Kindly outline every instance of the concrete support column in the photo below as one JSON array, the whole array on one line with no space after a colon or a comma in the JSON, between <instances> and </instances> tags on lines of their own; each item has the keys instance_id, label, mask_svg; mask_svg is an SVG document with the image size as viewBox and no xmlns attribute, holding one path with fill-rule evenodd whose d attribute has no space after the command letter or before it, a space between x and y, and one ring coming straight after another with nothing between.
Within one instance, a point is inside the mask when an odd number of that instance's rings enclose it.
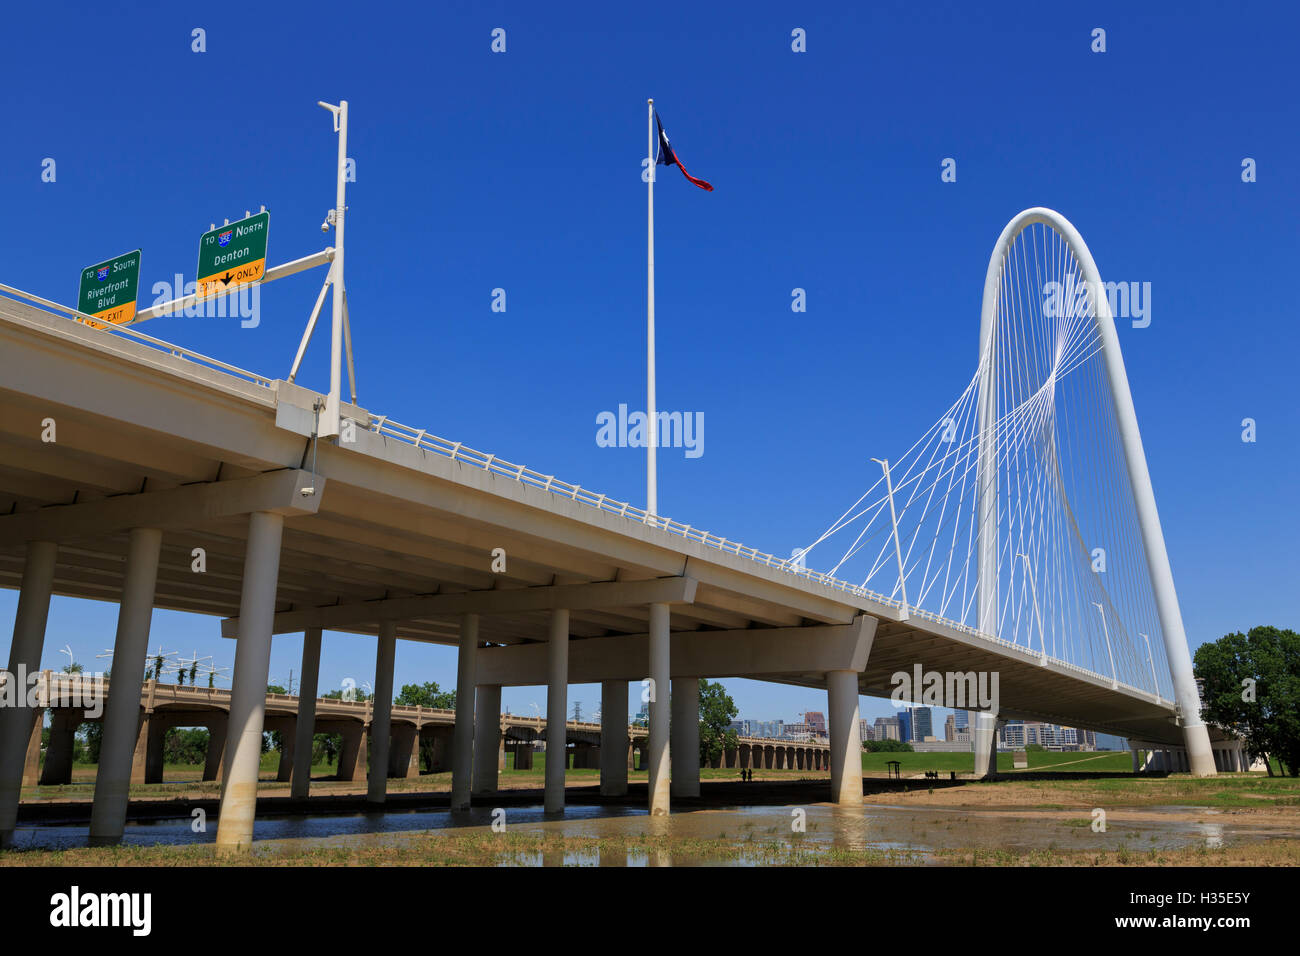
<instances>
[{"instance_id":1,"label":"concrete support column","mask_svg":"<svg viewBox=\"0 0 1300 956\"><path fill-rule=\"evenodd\" d=\"M477 794L492 794L498 790L498 775L501 747L501 685L479 685L475 692L474 758L472 772L472 793Z\"/></svg>"},{"instance_id":2,"label":"concrete support column","mask_svg":"<svg viewBox=\"0 0 1300 956\"><path fill-rule=\"evenodd\" d=\"M250 514L242 583L239 623L232 687L223 787L216 843L219 852L247 851L252 841L268 672L284 516L264 511Z\"/></svg>"},{"instance_id":3,"label":"concrete support column","mask_svg":"<svg viewBox=\"0 0 1300 956\"><path fill-rule=\"evenodd\" d=\"M842 806L859 807L863 802L861 747L859 727L859 697L858 672L849 670L827 672L830 745L831 749L831 787L832 801Z\"/></svg>"},{"instance_id":4,"label":"concrete support column","mask_svg":"<svg viewBox=\"0 0 1300 956\"><path fill-rule=\"evenodd\" d=\"M41 743L43 727L43 712L39 709L27 709L26 713L32 725L27 747L25 760L22 771L21 786L26 787L36 786L38 782L40 763Z\"/></svg>"},{"instance_id":5,"label":"concrete support column","mask_svg":"<svg viewBox=\"0 0 1300 956\"><path fill-rule=\"evenodd\" d=\"M378 638L371 732L371 747L368 783L367 802L373 804L385 803L390 750L396 635L397 621L382 621L380 626Z\"/></svg>"},{"instance_id":6,"label":"concrete support column","mask_svg":"<svg viewBox=\"0 0 1300 956\"><path fill-rule=\"evenodd\" d=\"M996 757L997 753L997 719L995 715L985 712L975 712L972 737L974 748L974 775L979 778L995 776L997 771Z\"/></svg>"},{"instance_id":7,"label":"concrete support column","mask_svg":"<svg viewBox=\"0 0 1300 956\"><path fill-rule=\"evenodd\" d=\"M146 737L146 753L144 783L149 784L163 783L164 775L164 746L166 733L169 728L165 720L158 716L150 715L145 722L148 728Z\"/></svg>"},{"instance_id":8,"label":"concrete support column","mask_svg":"<svg viewBox=\"0 0 1300 956\"><path fill-rule=\"evenodd\" d=\"M277 768L276 782L291 782L294 767L296 763L296 731L297 723L295 719L293 732L280 729L280 757Z\"/></svg>"},{"instance_id":9,"label":"concrete support column","mask_svg":"<svg viewBox=\"0 0 1300 956\"><path fill-rule=\"evenodd\" d=\"M622 680L602 681L601 691L600 792L602 796L625 796L628 791L628 770L631 762L630 757L628 726L628 683Z\"/></svg>"},{"instance_id":10,"label":"concrete support column","mask_svg":"<svg viewBox=\"0 0 1300 956\"><path fill-rule=\"evenodd\" d=\"M45 764L39 780L40 786L70 784L75 746L75 734L82 717L82 711L60 708L53 711L49 741L46 753Z\"/></svg>"},{"instance_id":11,"label":"concrete support column","mask_svg":"<svg viewBox=\"0 0 1300 956\"><path fill-rule=\"evenodd\" d=\"M9 659L7 681L14 682L17 707L0 707L0 849L11 845L33 724L40 730L43 722L43 711L26 707L26 686L17 682L19 678L39 671L54 575L57 546L51 542L27 542Z\"/></svg>"},{"instance_id":12,"label":"concrete support column","mask_svg":"<svg viewBox=\"0 0 1300 956\"><path fill-rule=\"evenodd\" d=\"M224 755L228 721L228 717L223 714L211 721L208 728L209 732L209 740L207 752L205 758L205 765L202 779L206 781L221 780L221 771Z\"/></svg>"},{"instance_id":13,"label":"concrete support column","mask_svg":"<svg viewBox=\"0 0 1300 956\"><path fill-rule=\"evenodd\" d=\"M567 706L569 611L565 609L554 609L551 614L548 655L548 679L544 811L548 813L562 812L565 804L565 772L567 760Z\"/></svg>"},{"instance_id":14,"label":"concrete support column","mask_svg":"<svg viewBox=\"0 0 1300 956\"><path fill-rule=\"evenodd\" d=\"M111 676L103 717L103 728L89 834L90 846L113 845L120 841L125 825L133 757L140 728L140 699L151 621L162 535L160 530L136 528L129 532L126 566L119 611Z\"/></svg>"},{"instance_id":15,"label":"concrete support column","mask_svg":"<svg viewBox=\"0 0 1300 956\"><path fill-rule=\"evenodd\" d=\"M367 726L360 722L356 722L345 726L341 733L342 740L337 770L337 780L354 781L361 779L366 767L366 748Z\"/></svg>"},{"instance_id":16,"label":"concrete support column","mask_svg":"<svg viewBox=\"0 0 1300 956\"><path fill-rule=\"evenodd\" d=\"M671 688L671 722L670 735L672 760L670 792L673 797L698 797L700 793L699 693L699 679L694 677L672 679Z\"/></svg>"},{"instance_id":17,"label":"concrete support column","mask_svg":"<svg viewBox=\"0 0 1300 956\"><path fill-rule=\"evenodd\" d=\"M476 657L478 646L479 618L478 614L466 614L461 618L454 730L453 737L451 810L464 810L470 807L472 782Z\"/></svg>"},{"instance_id":18,"label":"concrete support column","mask_svg":"<svg viewBox=\"0 0 1300 956\"><path fill-rule=\"evenodd\" d=\"M1138 749L1135 747L1131 747L1132 761L1132 772L1135 774L1139 772L1139 760Z\"/></svg>"},{"instance_id":19,"label":"concrete support column","mask_svg":"<svg viewBox=\"0 0 1300 956\"><path fill-rule=\"evenodd\" d=\"M670 811L671 796L670 785L670 617L669 604L655 603L649 606L649 669L650 687L648 741L648 786L649 808L651 815L667 815Z\"/></svg>"},{"instance_id":20,"label":"concrete support column","mask_svg":"<svg viewBox=\"0 0 1300 956\"><path fill-rule=\"evenodd\" d=\"M316 702L318 694L319 671L322 628L310 628L305 631L302 657L298 712L295 727L295 758L291 781L291 797L306 798L309 794L315 720Z\"/></svg>"}]
</instances>

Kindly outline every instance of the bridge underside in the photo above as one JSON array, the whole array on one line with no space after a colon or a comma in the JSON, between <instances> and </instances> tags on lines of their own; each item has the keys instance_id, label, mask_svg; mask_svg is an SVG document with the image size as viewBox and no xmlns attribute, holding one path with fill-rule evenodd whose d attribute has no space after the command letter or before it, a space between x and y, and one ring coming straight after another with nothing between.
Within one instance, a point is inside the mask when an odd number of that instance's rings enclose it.
<instances>
[{"instance_id":1,"label":"bridge underside","mask_svg":"<svg viewBox=\"0 0 1300 956\"><path fill-rule=\"evenodd\" d=\"M632 582L683 575L699 581L693 602L672 604L674 647L722 631L739 642L768 628L806 629L807 666L773 671L741 653L722 671L699 676L745 676L823 689L833 660L817 651L828 626L847 626L863 613L880 621L860 684L861 693L889 696L895 671L997 671L1003 716L1039 719L1149 740L1179 743L1170 705L1079 672L927 620L898 621L900 611L592 508L361 428L353 445L316 444L316 470L325 483L316 512L285 516L275 603L277 613L425 595L601 582ZM231 482L278 469L311 469L313 442L301 426L314 394L283 382L259 385L9 300L0 300L0 515L83 506L115 496L150 495L196 483ZM181 518L163 528L155 607L238 618L249 524L246 514ZM60 539L53 590L55 594L117 602L122 591L129 535L121 530ZM570 651L577 671L591 641L648 634L650 610L642 603L570 611ZM478 639L486 649L547 642L549 610L483 614ZM397 638L454 645L459 641L459 613L398 620ZM0 531L0 587L19 587L25 547ZM378 619L326 627L361 634L379 634ZM492 571L494 549L505 549L506 571ZM628 680L644 677L644 657L627 670ZM193 571L195 548L204 549L206 571ZM345 411L364 424L369 414L350 405Z\"/></svg>"},{"instance_id":2,"label":"bridge underside","mask_svg":"<svg viewBox=\"0 0 1300 956\"><path fill-rule=\"evenodd\" d=\"M627 711L627 680L671 684L673 794L698 794L698 775L680 755L698 752L695 678L747 677L828 690L833 799L860 802L856 692L890 696L897 673L997 675L999 716L1042 720L1170 745L1182 742L1171 704L1091 673L920 615L907 620L898 608L621 515L540 486L369 427L370 413L347 405L342 414L359 425L338 442L312 439L314 393L88 327L0 297L0 587L23 589L10 659L38 668L45 626L36 591L119 603L118 677L143 664L149 606L210 615L232 643L236 671L229 724L244 729L227 747L219 846L236 847L251 839L261 728L279 717L261 701L272 634L305 633L304 669L318 667L320 630L379 636L373 723L389 726L394 645L397 639L458 646L460 689L455 725L452 807L469 806L472 771L474 794L494 787L499 738L473 729L491 726L505 685L548 685L548 721L564 723L566 685L601 681L607 711ZM97 789L91 839L121 837L137 705L124 695L117 719L108 696L101 767L114 765L120 781ZM651 698L648 736L651 812L668 812L669 725L666 697ZM0 839L11 829L22 752L32 728L0 725ZM386 768L411 743L373 737L369 800L383 802ZM546 809L563 808L563 754L548 754ZM601 779L617 777L627 727L610 726ZM310 746L310 718L296 730L301 747Z\"/></svg>"}]
</instances>

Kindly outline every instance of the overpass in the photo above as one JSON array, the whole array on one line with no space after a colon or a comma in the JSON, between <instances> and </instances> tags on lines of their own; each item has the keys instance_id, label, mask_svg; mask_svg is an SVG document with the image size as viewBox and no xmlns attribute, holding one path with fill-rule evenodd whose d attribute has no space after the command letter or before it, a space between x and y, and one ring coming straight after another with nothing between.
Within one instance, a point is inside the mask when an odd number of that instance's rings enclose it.
<instances>
[{"instance_id":1,"label":"overpass","mask_svg":"<svg viewBox=\"0 0 1300 956\"><path fill-rule=\"evenodd\" d=\"M998 676L998 698L977 723L976 767L989 765L996 719L1025 718L1093 729L1185 752L1194 773L1214 773L1208 734L1200 718L1188 653L1162 543L1150 535L1152 508L1135 479L1126 500L1136 511L1150 580L1139 595L1160 607L1144 634L1122 625L1125 589L1074 571L1070 586L1100 596L1101 623L1058 595L1065 574L1078 564L1083 510L1068 507L1055 437L1043 438L1044 410L1075 368L1104 361L1114 388L1118 348L1105 298L1083 296L1057 340L1074 349L1075 324L1093 331L1086 356L1056 348L1048 375L1027 401L1008 404L1002 390L1017 380L991 371L1006 353L997 287L1017 265L1018 240L1043 224L1079 276L1095 277L1093 262L1070 225L1051 211L1029 210L1007 226L989 265L979 371L959 410L979 424L953 447L966 456L923 489L888 499L898 576L876 590L772 555L344 402L338 437L320 439L315 427L327 395L248 371L125 327L93 328L81 313L4 285L0 299L0 585L20 589L9 670L38 670L51 594L119 602L114 664L120 692L109 696L91 829L92 843L115 843L121 836L140 716L140 693L153 607L212 615L236 645L218 846L247 847L251 839L270 647L275 634L304 633L303 696L314 701L322 630L378 636L374 721L389 723L396 640L457 646L459 703L454 724L452 807L469 806L476 767L496 763L501 686L546 685L548 717L565 720L568 683L601 682L603 715L627 714L628 682L640 682L649 700L649 810L667 814L672 794L698 793L698 678L744 677L824 690L828 695L832 797L841 804L860 805L858 695L890 695L901 672ZM31 724L9 711L0 725L0 841L11 835ZM973 474L974 488L941 498L981 505L967 520L939 514L929 561L912 549L926 522L944 473L949 487ZM616 793L627 727L611 717L601 729L602 776ZM1059 549L1041 552L1014 521L1035 510L1065 529ZM564 809L562 752L548 753L545 807ZM1042 472L1031 481L1011 476L1011 455L1039 447ZM391 740L378 734L371 748L371 768L388 767ZM1126 417L1118 430L1131 477L1138 475ZM368 782L370 801L383 803L387 774L375 769ZM1015 497L1022 488L1046 485L1052 496ZM301 751L311 722L299 721L296 745ZM877 561L866 582L892 567ZM1015 577L1022 557L1034 573Z\"/></svg>"},{"instance_id":2,"label":"overpass","mask_svg":"<svg viewBox=\"0 0 1300 956\"><path fill-rule=\"evenodd\" d=\"M161 683L147 678L141 688L139 729L132 761L131 784L162 783L165 733L171 728L203 726L210 734L202 780L220 780L232 694L230 690ZM336 779L357 781L366 779L368 746L377 735L374 701L323 697L305 703L296 695L268 693L265 700L264 731L281 733L281 755L276 779L291 782L296 796L308 796L311 764L296 760L296 731L301 714L312 713L311 734L338 734L342 739ZM34 719L24 762L23 786L71 784L75 733L83 723L100 721L95 703L109 695L110 679L42 671L32 686ZM423 751L430 772L451 770L455 710L393 704L390 710L388 779L419 777ZM828 770L828 742L738 736L735 747L728 747L711 765L716 768L793 769L817 772ZM499 715L497 760L475 764L473 791L485 795L497 791L499 770L506 768L507 753L512 754L514 769L531 769L536 742L547 740L547 719L507 713ZM601 765L601 723L566 721L566 746L573 749L571 768L598 769ZM625 771L647 766L648 728L635 724L627 726ZM43 769L40 765L43 708L52 710L51 731ZM625 772L603 782L612 789L627 789ZM8 675L0 673L0 697ZM475 730L490 733L490 725Z\"/></svg>"}]
</instances>

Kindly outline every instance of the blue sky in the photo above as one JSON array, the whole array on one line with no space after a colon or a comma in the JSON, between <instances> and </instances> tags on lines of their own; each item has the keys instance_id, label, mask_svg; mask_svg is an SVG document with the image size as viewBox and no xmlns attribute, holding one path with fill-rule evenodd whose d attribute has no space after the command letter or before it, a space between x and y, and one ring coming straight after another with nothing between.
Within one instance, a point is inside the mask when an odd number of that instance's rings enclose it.
<instances>
[{"instance_id":1,"label":"blue sky","mask_svg":"<svg viewBox=\"0 0 1300 956\"><path fill-rule=\"evenodd\" d=\"M7 10L0 102L6 120L0 174L5 234L0 281L71 304L81 266L142 247L141 302L155 282L193 273L199 234L264 203L272 212L272 264L322 249L320 222L333 201L335 136L317 100L349 99L357 181L349 187L347 278L362 406L634 503L645 497L642 451L596 446L596 414L644 404L645 98L652 95L682 161L717 189L706 194L662 167L656 192L659 408L705 414L705 454L692 460L673 449L660 454L660 513L782 555L814 538L877 476L870 458L899 454L955 399L974 370L983 272L999 230L1020 208L1047 204L1073 220L1107 279L1152 283L1151 327L1119 332L1191 645L1258 624L1297 624L1295 300L1300 143L1295 124L1294 11L1259 5L1184 4L1165 14L1118 4L843 4L841 11L756 2L719 12L694 4L452 4L396 10L323 2L309 5L144 3L88 10L56 3ZM269 376L286 375L321 276L314 272L265 287L257 329L226 319L160 318L141 330ZM42 663L59 667L65 643L86 663L113 641L115 606L55 599ZM213 619L158 611L150 644L234 660ZM824 693L731 680L743 716L770 719L825 708ZM374 640L326 635L321 688L373 677ZM456 683L453 649L400 644L396 680ZM283 680L299 668L300 637L277 637L270 672ZM518 712L546 705L542 688L506 691L503 702ZM326 352L316 344L300 380L324 388ZM569 695L594 711L599 689L573 686ZM1242 418L1257 419L1258 442L1241 442ZM957 159L957 182L939 181L944 157ZM1241 182L1242 158L1257 160L1258 182ZM1107 30L1107 52L1090 51L1092 28ZM806 289L807 313L790 312L793 288ZM507 312L490 311L492 289L506 289ZM506 30L506 53L490 52L492 29ZM863 700L864 716L892 712L887 702ZM16 595L0 593L0 619L11 619ZM193 28L206 29L206 53L191 52ZM806 30L807 53L791 51L793 29ZM57 161L55 183L40 179L45 157Z\"/></svg>"}]
</instances>

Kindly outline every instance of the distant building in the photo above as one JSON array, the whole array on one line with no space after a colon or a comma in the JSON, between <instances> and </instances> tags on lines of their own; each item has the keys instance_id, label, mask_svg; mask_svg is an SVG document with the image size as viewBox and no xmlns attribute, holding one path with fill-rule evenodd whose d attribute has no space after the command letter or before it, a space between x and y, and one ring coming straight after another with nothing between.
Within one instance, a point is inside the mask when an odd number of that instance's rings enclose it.
<instances>
[{"instance_id":1,"label":"distant building","mask_svg":"<svg viewBox=\"0 0 1300 956\"><path fill-rule=\"evenodd\" d=\"M905 742L910 742L913 738L913 734L911 712L911 708L900 710L897 718L899 730L899 740Z\"/></svg>"},{"instance_id":2,"label":"distant building","mask_svg":"<svg viewBox=\"0 0 1300 956\"><path fill-rule=\"evenodd\" d=\"M824 712L806 712L804 716L805 722L811 726L814 735L821 736L827 736L827 726Z\"/></svg>"},{"instance_id":3,"label":"distant building","mask_svg":"<svg viewBox=\"0 0 1300 956\"><path fill-rule=\"evenodd\" d=\"M956 738L955 718L953 714L949 714L945 720L944 729L944 741L953 742Z\"/></svg>"},{"instance_id":4,"label":"distant building","mask_svg":"<svg viewBox=\"0 0 1300 956\"><path fill-rule=\"evenodd\" d=\"M912 739L922 741L934 735L932 710L928 705L909 708L912 717L911 722Z\"/></svg>"},{"instance_id":5,"label":"distant building","mask_svg":"<svg viewBox=\"0 0 1300 956\"><path fill-rule=\"evenodd\" d=\"M968 729L970 719L969 712L964 710L958 710L953 713L952 717L954 722L954 726L956 730Z\"/></svg>"},{"instance_id":6,"label":"distant building","mask_svg":"<svg viewBox=\"0 0 1300 956\"><path fill-rule=\"evenodd\" d=\"M874 723L874 740L902 740L900 717L877 717Z\"/></svg>"}]
</instances>

